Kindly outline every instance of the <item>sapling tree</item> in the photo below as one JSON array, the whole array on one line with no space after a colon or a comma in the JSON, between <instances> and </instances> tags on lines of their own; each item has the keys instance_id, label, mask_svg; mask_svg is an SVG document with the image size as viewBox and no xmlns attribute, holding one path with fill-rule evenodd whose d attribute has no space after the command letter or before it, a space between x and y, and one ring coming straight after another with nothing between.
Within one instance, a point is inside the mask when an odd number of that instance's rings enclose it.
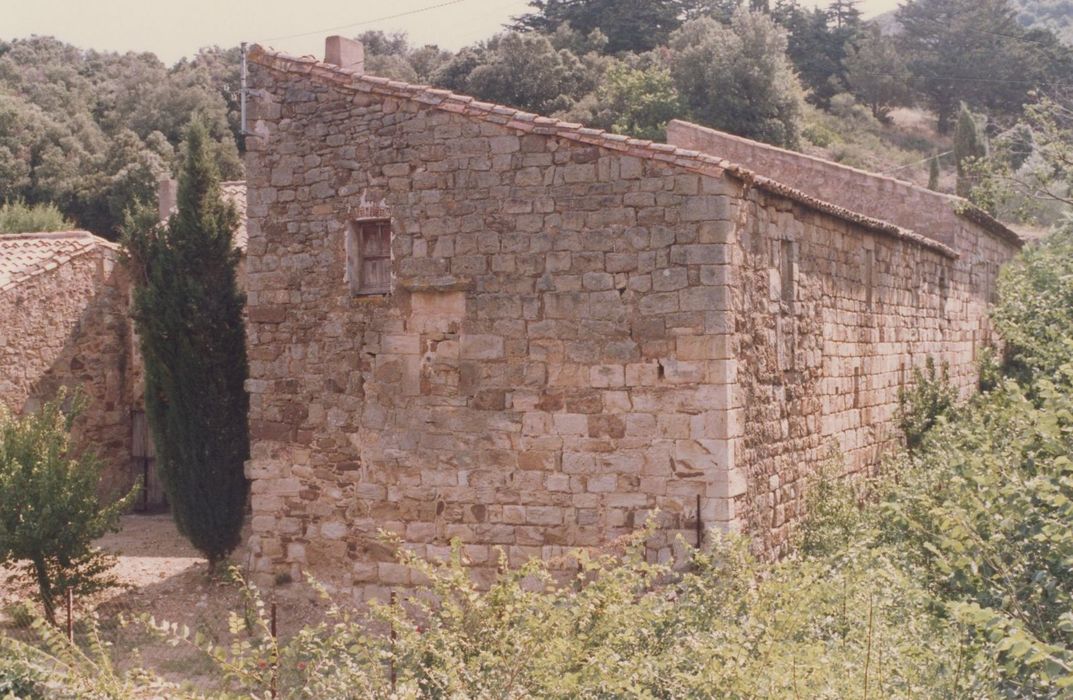
<instances>
[{"instance_id":1,"label":"sapling tree","mask_svg":"<svg viewBox=\"0 0 1073 700\"><path fill-rule=\"evenodd\" d=\"M103 502L97 495L103 464L93 453L76 451L70 436L71 424L84 406L83 396L75 394L68 409L62 409L67 394L62 392L35 413L15 418L0 404L0 565L14 564L21 577L36 584L45 618L54 623L56 604L67 588L83 596L115 585L116 579L109 573L114 559L93 545L93 541L108 532L118 530L120 515L134 499L135 491L112 503Z\"/></svg>"},{"instance_id":2,"label":"sapling tree","mask_svg":"<svg viewBox=\"0 0 1073 700\"><path fill-rule=\"evenodd\" d=\"M136 278L135 317L145 364L146 408L164 487L179 531L207 558L210 572L239 544L248 486L242 467L249 451L246 415L249 401L243 386L247 371L242 315L243 299L236 286L238 255L231 239L238 219L233 207L223 201L207 128L196 120L186 131L185 154L179 179L178 210L165 225L149 225L130 215L124 236Z\"/></svg>"}]
</instances>

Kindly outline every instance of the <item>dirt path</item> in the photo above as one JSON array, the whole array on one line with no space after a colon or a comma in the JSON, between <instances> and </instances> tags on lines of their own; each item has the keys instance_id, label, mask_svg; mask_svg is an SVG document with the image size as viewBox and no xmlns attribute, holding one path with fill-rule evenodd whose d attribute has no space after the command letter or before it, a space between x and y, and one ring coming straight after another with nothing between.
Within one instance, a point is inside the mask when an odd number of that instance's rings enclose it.
<instances>
[{"instance_id":1,"label":"dirt path","mask_svg":"<svg viewBox=\"0 0 1073 700\"><path fill-rule=\"evenodd\" d=\"M76 603L75 618L82 621L91 611L96 611L105 637L113 644L114 655L122 667L140 666L152 669L169 680L189 682L204 692L216 687L219 679L211 662L196 649L183 645L173 647L155 639L138 623L124 625L120 623L147 613L160 621L174 622L198 631L217 642L227 642L229 613L242 613L245 604L242 593L234 583L208 579L206 563L177 532L170 515L128 515L123 517L121 532L108 534L96 543L118 557L114 572L119 580L120 587ZM32 633L17 626L12 615L12 603L23 603L38 608L32 586L11 580L12 570L0 567L0 633L27 639ZM319 602L298 586L289 586L272 594L280 597L281 634L286 635L303 624L318 617ZM231 560L241 568L244 563L245 549L240 547Z\"/></svg>"}]
</instances>

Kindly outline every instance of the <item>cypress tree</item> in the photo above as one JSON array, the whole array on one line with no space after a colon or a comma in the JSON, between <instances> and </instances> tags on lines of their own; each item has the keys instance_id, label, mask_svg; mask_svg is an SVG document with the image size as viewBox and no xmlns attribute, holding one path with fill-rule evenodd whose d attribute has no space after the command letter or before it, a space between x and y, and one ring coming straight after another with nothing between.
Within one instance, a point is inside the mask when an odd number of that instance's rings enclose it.
<instances>
[{"instance_id":1,"label":"cypress tree","mask_svg":"<svg viewBox=\"0 0 1073 700\"><path fill-rule=\"evenodd\" d=\"M935 191L939 191L940 164L938 155L934 155L929 164L929 174L928 189Z\"/></svg>"},{"instance_id":2,"label":"cypress tree","mask_svg":"<svg viewBox=\"0 0 1073 700\"><path fill-rule=\"evenodd\" d=\"M963 102L957 118L954 136L954 154L957 171L957 195L967 197L970 193L974 184L974 178L971 172L972 163L987 156L987 147L985 137L974 116Z\"/></svg>"},{"instance_id":3,"label":"cypress tree","mask_svg":"<svg viewBox=\"0 0 1073 700\"><path fill-rule=\"evenodd\" d=\"M184 159L179 177L178 210L165 224L144 226L130 214L124 237L136 277L135 318L145 365L146 408L162 480L178 530L207 558L210 572L239 544L248 488L242 465L248 457L247 396L243 387L247 372L242 313L244 299L235 285L238 256L231 239L238 219L234 208L223 201L206 127L197 119L186 130Z\"/></svg>"}]
</instances>

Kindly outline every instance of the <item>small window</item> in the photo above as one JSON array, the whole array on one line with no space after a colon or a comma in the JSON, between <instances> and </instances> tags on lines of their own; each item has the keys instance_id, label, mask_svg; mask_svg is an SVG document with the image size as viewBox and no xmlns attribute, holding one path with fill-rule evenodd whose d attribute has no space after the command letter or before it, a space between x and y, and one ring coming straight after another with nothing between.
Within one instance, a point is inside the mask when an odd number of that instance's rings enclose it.
<instances>
[{"instance_id":1,"label":"small window","mask_svg":"<svg viewBox=\"0 0 1073 700\"><path fill-rule=\"evenodd\" d=\"M794 279L795 279L794 268L795 261L793 240L782 240L780 243L780 261L781 295L782 301L788 304L793 304L795 296Z\"/></svg>"},{"instance_id":2,"label":"small window","mask_svg":"<svg viewBox=\"0 0 1073 700\"><path fill-rule=\"evenodd\" d=\"M387 294L391 290L391 228L389 219L359 220L351 225L347 239L347 279L352 293L356 295Z\"/></svg>"}]
</instances>

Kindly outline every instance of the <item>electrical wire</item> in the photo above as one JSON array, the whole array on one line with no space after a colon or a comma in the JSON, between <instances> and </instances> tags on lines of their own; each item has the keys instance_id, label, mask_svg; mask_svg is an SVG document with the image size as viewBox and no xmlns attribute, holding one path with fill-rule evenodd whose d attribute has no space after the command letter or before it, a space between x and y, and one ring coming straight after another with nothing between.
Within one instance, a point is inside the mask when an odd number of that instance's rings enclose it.
<instances>
[{"instance_id":1,"label":"electrical wire","mask_svg":"<svg viewBox=\"0 0 1073 700\"><path fill-rule=\"evenodd\" d=\"M266 38L261 41L265 43L303 37L362 26L413 15L453 5L458 4L467 0L448 0L437 4L395 14L357 22L293 34Z\"/></svg>"},{"instance_id":2,"label":"electrical wire","mask_svg":"<svg viewBox=\"0 0 1073 700\"><path fill-rule=\"evenodd\" d=\"M892 169L877 173L877 175L888 175L899 171L908 168L924 163L936 158L951 154L955 151L949 150L945 152L938 153L918 161L902 165Z\"/></svg>"}]
</instances>

